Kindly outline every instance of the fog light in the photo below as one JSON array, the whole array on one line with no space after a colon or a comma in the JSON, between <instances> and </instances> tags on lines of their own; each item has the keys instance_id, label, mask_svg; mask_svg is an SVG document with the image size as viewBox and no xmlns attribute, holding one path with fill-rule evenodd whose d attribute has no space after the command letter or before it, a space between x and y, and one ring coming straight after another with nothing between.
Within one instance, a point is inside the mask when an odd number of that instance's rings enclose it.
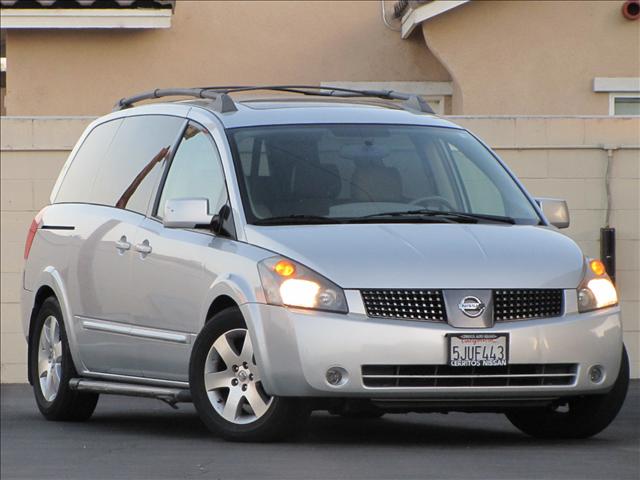
<instances>
[{"instance_id":1,"label":"fog light","mask_svg":"<svg viewBox=\"0 0 640 480\"><path fill-rule=\"evenodd\" d=\"M333 386L340 386L346 383L347 379L347 372L343 368L337 367L332 367L327 370L326 375L326 379L329 384Z\"/></svg>"},{"instance_id":2,"label":"fog light","mask_svg":"<svg viewBox=\"0 0 640 480\"><path fill-rule=\"evenodd\" d=\"M599 365L594 365L596 366L592 366L589 370L589 378L592 383L599 383L603 380L604 376L604 371L603 367Z\"/></svg>"}]
</instances>

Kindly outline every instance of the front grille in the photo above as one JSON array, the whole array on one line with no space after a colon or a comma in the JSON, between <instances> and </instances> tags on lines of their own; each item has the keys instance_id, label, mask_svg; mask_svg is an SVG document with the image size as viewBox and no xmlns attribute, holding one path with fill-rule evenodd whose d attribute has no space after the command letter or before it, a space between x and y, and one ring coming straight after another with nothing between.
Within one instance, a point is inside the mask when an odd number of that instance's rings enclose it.
<instances>
[{"instance_id":1,"label":"front grille","mask_svg":"<svg viewBox=\"0 0 640 480\"><path fill-rule=\"evenodd\" d=\"M361 290L367 316L377 318L390 318L446 322L446 313L441 290L403 289L394 290L388 289Z\"/></svg>"},{"instance_id":2,"label":"front grille","mask_svg":"<svg viewBox=\"0 0 640 480\"><path fill-rule=\"evenodd\" d=\"M442 322L447 322L447 317L442 290L406 289L370 289L361 291L366 312L369 317L403 319ZM493 299L494 321L499 322L538 318L548 318L561 316L563 312L563 289L510 289L508 290L493 290Z\"/></svg>"},{"instance_id":3,"label":"front grille","mask_svg":"<svg viewBox=\"0 0 640 480\"><path fill-rule=\"evenodd\" d=\"M556 317L562 315L563 305L563 291L560 289L539 289L533 290L512 289L508 290L493 290L494 320L497 322L523 319Z\"/></svg>"},{"instance_id":4,"label":"front grille","mask_svg":"<svg viewBox=\"0 0 640 480\"><path fill-rule=\"evenodd\" d=\"M512 364L504 367L453 367L445 365L366 365L362 366L362 377L364 386L374 388L472 387L568 386L575 384L577 373L577 364Z\"/></svg>"}]
</instances>

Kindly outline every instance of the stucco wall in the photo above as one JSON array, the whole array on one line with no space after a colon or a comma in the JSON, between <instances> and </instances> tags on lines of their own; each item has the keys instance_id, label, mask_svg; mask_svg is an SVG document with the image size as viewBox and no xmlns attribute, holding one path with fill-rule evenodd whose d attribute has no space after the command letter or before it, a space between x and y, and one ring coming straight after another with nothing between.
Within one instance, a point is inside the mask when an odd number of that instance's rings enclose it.
<instances>
[{"instance_id":1,"label":"stucco wall","mask_svg":"<svg viewBox=\"0 0 640 480\"><path fill-rule=\"evenodd\" d=\"M640 77L640 21L628 21L621 14L621 1L556 2L544 1L473 1L422 23L422 29L427 46L448 70L454 80L453 113L508 115L518 114L539 115L608 115L608 93L593 93L593 78L598 77Z\"/></svg>"},{"instance_id":2,"label":"stucco wall","mask_svg":"<svg viewBox=\"0 0 640 480\"><path fill-rule=\"evenodd\" d=\"M572 2L474 1L424 22L407 41L382 24L379 1L292 2L213 2L179 1L169 30L10 30L7 36L8 69L6 107L9 115L72 115L103 114L122 96L157 87L238 84L318 83L336 81L454 81L453 114L512 115L607 115L608 93L593 93L594 77L640 77L640 21L625 20L620 13L621 0Z\"/></svg>"},{"instance_id":3,"label":"stucco wall","mask_svg":"<svg viewBox=\"0 0 640 480\"><path fill-rule=\"evenodd\" d=\"M420 35L407 42L382 24L379 0L372 1L294 2L223 2L181 1L177 4L170 29L147 31L46 30L8 31L7 50L10 67L7 73L6 107L8 115L71 115L102 114L110 109L118 98L142 91L161 87L254 84L319 84L324 81L340 80L345 81L449 81L449 74L427 50Z\"/></svg>"},{"instance_id":4,"label":"stucco wall","mask_svg":"<svg viewBox=\"0 0 640 480\"><path fill-rule=\"evenodd\" d=\"M521 178L532 194L567 198L571 209L572 227L565 232L577 241L588 255L599 256L599 228L603 225L606 200L604 181L607 154L598 146L604 144L612 146L630 145L636 148L614 151L611 173L612 201L612 226L617 228L618 268L618 283L622 303L625 338L632 360L633 376L640 376L640 201L639 197L640 187L640 119L622 118L602 118L452 117L454 121L472 130L496 149ZM68 153L90 118L18 118L6 117L2 120L0 133L1 251L0 369L2 382L25 382L26 347L19 320L19 293L24 242L27 230L36 211L46 204L55 179Z\"/></svg>"}]
</instances>

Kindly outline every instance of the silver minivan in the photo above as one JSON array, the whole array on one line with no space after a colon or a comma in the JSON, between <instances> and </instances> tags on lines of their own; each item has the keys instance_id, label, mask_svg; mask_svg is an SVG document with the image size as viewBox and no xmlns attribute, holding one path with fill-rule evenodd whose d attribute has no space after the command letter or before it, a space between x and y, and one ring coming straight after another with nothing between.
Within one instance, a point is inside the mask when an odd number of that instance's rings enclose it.
<instances>
[{"instance_id":1,"label":"silver minivan","mask_svg":"<svg viewBox=\"0 0 640 480\"><path fill-rule=\"evenodd\" d=\"M33 220L26 242L22 299L24 332L28 342L28 371L40 412L49 420L88 420L101 393L153 397L171 404L193 402L204 423L214 432L232 440L265 441L299 432L312 410L323 410L346 417L375 418L387 413L464 411L503 412L517 428L535 437L574 438L596 435L615 418L625 399L629 376L616 290L601 260L586 258L576 244L557 230L570 225L566 203L557 199L534 199L493 151L467 130L436 116L421 98L392 91L364 91L319 87L290 86L155 90L119 101L114 112L93 122L82 135L61 172L48 204ZM183 101L135 103L168 96L190 97Z\"/></svg>"}]
</instances>

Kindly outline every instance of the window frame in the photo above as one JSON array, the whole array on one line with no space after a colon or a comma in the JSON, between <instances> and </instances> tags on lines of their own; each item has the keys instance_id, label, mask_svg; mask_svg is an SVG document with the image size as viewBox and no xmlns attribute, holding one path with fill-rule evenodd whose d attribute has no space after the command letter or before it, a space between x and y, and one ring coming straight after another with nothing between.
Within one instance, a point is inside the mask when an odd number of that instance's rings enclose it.
<instances>
[{"instance_id":1,"label":"window frame","mask_svg":"<svg viewBox=\"0 0 640 480\"><path fill-rule=\"evenodd\" d=\"M640 91L636 92L609 92L609 116L622 117L626 116L639 117L640 115L617 115L615 112L615 107L616 99L623 98L636 98L640 99Z\"/></svg>"},{"instance_id":2,"label":"window frame","mask_svg":"<svg viewBox=\"0 0 640 480\"><path fill-rule=\"evenodd\" d=\"M189 122L189 119L185 117L179 117L184 120L182 126L180 127L176 136L173 140L165 161L165 165L161 173L152 190L145 214L145 218L153 218L152 214L156 205L158 193L164 184L164 180L168 172L168 168L173 160L175 153Z\"/></svg>"},{"instance_id":3,"label":"window frame","mask_svg":"<svg viewBox=\"0 0 640 480\"><path fill-rule=\"evenodd\" d=\"M218 161L222 175L223 184L226 192L227 202L231 210L233 210L231 196L229 193L229 188L220 149L217 143L207 128L197 121L190 118L185 118L185 122L177 137L177 138L169 154L166 164L154 193L153 202L150 202L150 206L147 217L156 221L162 224L163 220L158 215L158 210L163 191L172 165L176 154L183 140L184 134L189 125L193 124L207 136L218 156Z\"/></svg>"},{"instance_id":4,"label":"window frame","mask_svg":"<svg viewBox=\"0 0 640 480\"><path fill-rule=\"evenodd\" d=\"M538 223L534 226L546 226L550 225L538 204L514 173L506 164L488 145L472 132L465 128L457 126L429 125L405 123L383 123L377 122L373 123L351 122L318 122L314 123L294 123L249 125L223 129L231 154L232 167L236 179L241 205L241 210L244 215L244 225L254 225L256 220L250 210L250 198L244 181L240 155L234 133L239 130L255 128L267 128L298 127L302 126L309 127L315 126L350 125L385 126L390 127L418 127L437 128L464 131L479 143L498 164L512 180L530 205L538 218Z\"/></svg>"}]
</instances>

